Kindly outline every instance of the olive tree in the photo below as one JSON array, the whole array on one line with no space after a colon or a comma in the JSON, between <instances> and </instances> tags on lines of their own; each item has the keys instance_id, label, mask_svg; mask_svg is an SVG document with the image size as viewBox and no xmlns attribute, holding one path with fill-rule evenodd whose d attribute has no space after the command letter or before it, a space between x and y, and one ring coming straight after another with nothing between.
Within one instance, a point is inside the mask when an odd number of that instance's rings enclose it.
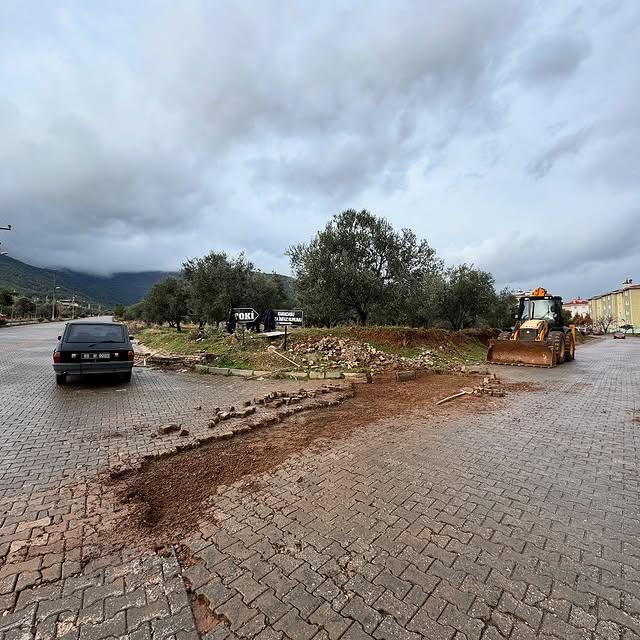
<instances>
[{"instance_id":1,"label":"olive tree","mask_svg":"<svg viewBox=\"0 0 640 640\"><path fill-rule=\"evenodd\" d=\"M489 273L463 263L446 270L442 289L440 310L442 318L448 322L453 330L460 330L476 325L479 318L491 311L496 302L496 296L493 276Z\"/></svg>"},{"instance_id":2,"label":"olive tree","mask_svg":"<svg viewBox=\"0 0 640 640\"><path fill-rule=\"evenodd\" d=\"M296 288L301 302L310 313L330 322L337 319L353 319L365 326L373 314L386 315L389 309L399 302L404 304L407 296L424 275L438 270L439 264L434 251L426 241L418 241L414 233L407 229L396 231L388 221L365 210L348 209L337 215L307 244L302 243L291 247L287 251L296 280Z\"/></svg>"},{"instance_id":3,"label":"olive tree","mask_svg":"<svg viewBox=\"0 0 640 640\"><path fill-rule=\"evenodd\" d=\"M181 325L187 315L187 291L182 281L173 277L169 277L154 285L144 299L143 314L143 319L160 324L167 322L171 327L175 327L177 331L181 331Z\"/></svg>"}]
</instances>

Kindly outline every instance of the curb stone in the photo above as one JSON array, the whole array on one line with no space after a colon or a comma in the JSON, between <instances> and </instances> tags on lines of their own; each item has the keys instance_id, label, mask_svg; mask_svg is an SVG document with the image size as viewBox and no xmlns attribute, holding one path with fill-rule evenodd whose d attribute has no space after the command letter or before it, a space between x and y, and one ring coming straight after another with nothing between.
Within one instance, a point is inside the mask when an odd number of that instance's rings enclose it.
<instances>
[{"instance_id":1,"label":"curb stone","mask_svg":"<svg viewBox=\"0 0 640 640\"><path fill-rule=\"evenodd\" d=\"M198 364L195 364L193 368L196 373L229 376L235 376L247 378L258 377L266 378L275 375L292 378L298 380L306 380L343 379L349 376L356 376L360 377L368 374L344 374L339 371L313 371L309 372L297 371L284 371L280 372L243 369L229 369Z\"/></svg>"}]
</instances>

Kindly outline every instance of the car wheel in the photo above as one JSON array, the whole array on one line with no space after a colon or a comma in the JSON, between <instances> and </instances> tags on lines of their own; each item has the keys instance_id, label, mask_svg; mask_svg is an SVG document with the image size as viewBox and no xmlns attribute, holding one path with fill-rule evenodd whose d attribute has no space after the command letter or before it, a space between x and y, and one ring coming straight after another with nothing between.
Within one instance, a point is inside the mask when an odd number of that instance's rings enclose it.
<instances>
[{"instance_id":1,"label":"car wheel","mask_svg":"<svg viewBox=\"0 0 640 640\"><path fill-rule=\"evenodd\" d=\"M66 384L66 374L56 374L56 384L58 385L62 385Z\"/></svg>"},{"instance_id":2,"label":"car wheel","mask_svg":"<svg viewBox=\"0 0 640 640\"><path fill-rule=\"evenodd\" d=\"M123 374L123 381L126 383L130 382L132 377L132 372L130 371L127 373Z\"/></svg>"}]
</instances>

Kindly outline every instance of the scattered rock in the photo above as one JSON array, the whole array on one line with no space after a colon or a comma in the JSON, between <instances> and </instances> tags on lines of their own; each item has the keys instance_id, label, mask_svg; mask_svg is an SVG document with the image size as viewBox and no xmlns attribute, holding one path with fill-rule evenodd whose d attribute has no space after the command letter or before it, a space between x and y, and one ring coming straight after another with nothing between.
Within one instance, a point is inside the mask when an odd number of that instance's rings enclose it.
<instances>
[{"instance_id":1,"label":"scattered rock","mask_svg":"<svg viewBox=\"0 0 640 640\"><path fill-rule=\"evenodd\" d=\"M165 435L176 431L179 431L181 427L179 424L173 423L168 423L170 424L160 426L158 429L158 433L161 435Z\"/></svg>"},{"instance_id":2,"label":"scattered rock","mask_svg":"<svg viewBox=\"0 0 640 640\"><path fill-rule=\"evenodd\" d=\"M190 433L189 429L185 428L182 428L180 431L179 435L183 437L188 436Z\"/></svg>"}]
</instances>

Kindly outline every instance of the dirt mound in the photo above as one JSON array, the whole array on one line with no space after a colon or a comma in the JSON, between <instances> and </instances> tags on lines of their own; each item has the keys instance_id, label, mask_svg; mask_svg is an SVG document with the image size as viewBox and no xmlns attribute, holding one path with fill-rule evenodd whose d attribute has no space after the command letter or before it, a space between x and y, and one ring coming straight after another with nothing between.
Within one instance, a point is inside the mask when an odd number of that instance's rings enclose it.
<instances>
[{"instance_id":1,"label":"dirt mound","mask_svg":"<svg viewBox=\"0 0 640 640\"><path fill-rule=\"evenodd\" d=\"M471 340L462 332L453 332L443 329L421 329L402 327L373 327L353 327L350 332L355 339L377 342L382 342L401 347L407 347L426 346L437 347L441 345L453 343L457 346L466 346Z\"/></svg>"}]
</instances>

